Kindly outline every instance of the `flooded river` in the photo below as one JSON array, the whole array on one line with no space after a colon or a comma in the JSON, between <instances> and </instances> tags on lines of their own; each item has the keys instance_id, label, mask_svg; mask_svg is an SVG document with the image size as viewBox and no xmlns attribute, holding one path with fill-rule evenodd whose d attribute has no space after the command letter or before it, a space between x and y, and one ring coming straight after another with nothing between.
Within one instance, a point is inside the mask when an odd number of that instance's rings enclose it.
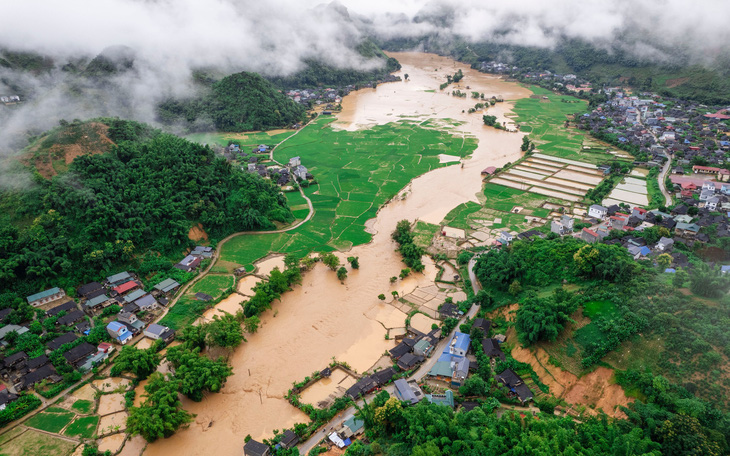
<instances>
[{"instance_id":1,"label":"flooded river","mask_svg":"<svg viewBox=\"0 0 730 456\"><path fill-rule=\"evenodd\" d=\"M419 116L423 118L448 118L466 122L458 131L479 138L479 147L462 168L457 164L427 173L411 182L407 198L387 204L368 225L375 236L370 244L356 247L341 257L359 256L361 268L350 272L343 285L334 273L320 264L304 275L303 284L283 296L282 301L273 303L273 310L262 314L262 327L230 356L234 372L221 393L209 395L200 404L184 399L184 407L197 416L190 428L148 446L144 455L160 456L173 454L239 456L247 434L256 439L271 437L274 429L282 429L309 420L304 414L287 403L284 396L293 383L325 367L335 357L350 364L358 373L368 369L395 343L384 338L388 325L402 324L393 312L372 310L383 306L376 296L396 290L402 294L416 287L433 284L435 268L429 261L429 274L412 276L391 286L388 278L398 275L403 266L390 235L399 220L406 219L439 223L447 213L457 205L475 199L481 187L480 170L491 165L497 166L520 157L521 134L497 131L482 125L481 114L466 115L460 112L477 102L438 93L438 85L460 67L465 74L461 91L467 84L474 90L511 100L530 95L529 91L517 85L472 70L448 59L426 54L399 53L394 55L404 65L400 74L409 73L409 81L381 85L376 90L362 91L347 96L343 101L344 111L340 117L340 127L350 129L399 120L398 115ZM512 106L507 102L489 110L502 116Z\"/></svg>"}]
</instances>

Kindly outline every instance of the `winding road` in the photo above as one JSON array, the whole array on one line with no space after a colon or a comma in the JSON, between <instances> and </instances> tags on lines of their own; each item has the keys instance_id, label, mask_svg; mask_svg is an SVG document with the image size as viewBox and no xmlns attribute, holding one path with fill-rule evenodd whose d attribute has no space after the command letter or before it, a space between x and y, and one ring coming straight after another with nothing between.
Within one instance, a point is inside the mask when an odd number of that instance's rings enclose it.
<instances>
[{"instance_id":1,"label":"winding road","mask_svg":"<svg viewBox=\"0 0 730 456\"><path fill-rule=\"evenodd\" d=\"M657 176L659 188L665 199L665 206L671 206L673 201L671 195L666 187L666 177L668 173L671 166L671 159L666 151L662 153L667 159L664 164L658 176ZM655 133L650 129L645 130L653 137L656 143L660 143ZM643 123L640 112L638 116L638 121L640 125L644 128L646 128Z\"/></svg>"}]
</instances>

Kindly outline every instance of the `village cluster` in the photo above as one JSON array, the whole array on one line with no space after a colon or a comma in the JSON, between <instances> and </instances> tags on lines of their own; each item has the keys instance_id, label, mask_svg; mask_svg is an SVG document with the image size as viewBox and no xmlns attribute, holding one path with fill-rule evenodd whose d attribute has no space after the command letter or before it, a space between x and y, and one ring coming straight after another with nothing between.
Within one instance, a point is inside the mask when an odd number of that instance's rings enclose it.
<instances>
[{"instance_id":1,"label":"village cluster","mask_svg":"<svg viewBox=\"0 0 730 456\"><path fill-rule=\"evenodd\" d=\"M45 350L33 357L13 345L12 341L29 332L32 322L22 325L6 324L0 328L0 342L4 356L0 361L0 411L17 398L19 393L41 384L45 387L62 381L63 377L54 364L53 353L59 353L72 368L81 373L87 372L107 359L114 350L116 345L125 345L140 337L146 337L153 341L161 340L168 344L174 339L175 333L171 328L154 323L181 285L172 278L164 279L146 292L141 281L133 274L125 271L108 277L102 282L90 282L77 288L75 299L67 295L65 290L55 287L26 297L29 305L42 313L44 319L56 319L52 329L44 327L40 337L45 343ZM213 256L212 247L199 246L173 267L189 273L198 268L203 260ZM93 344L88 341L92 328L102 324L111 341ZM12 312L12 308L0 310L0 325ZM210 301L211 296L200 293L195 299Z\"/></svg>"},{"instance_id":2,"label":"village cluster","mask_svg":"<svg viewBox=\"0 0 730 456\"><path fill-rule=\"evenodd\" d=\"M292 157L286 165L282 166L271 160L269 153L271 147L263 144L253 148L250 154L244 152L239 144L232 143L224 149L223 154L226 159L230 161L236 160L242 167L244 171L257 174L261 177L270 179L278 185L282 187L291 187L293 183L307 181L313 179L313 175L302 165L300 156Z\"/></svg>"}]
</instances>

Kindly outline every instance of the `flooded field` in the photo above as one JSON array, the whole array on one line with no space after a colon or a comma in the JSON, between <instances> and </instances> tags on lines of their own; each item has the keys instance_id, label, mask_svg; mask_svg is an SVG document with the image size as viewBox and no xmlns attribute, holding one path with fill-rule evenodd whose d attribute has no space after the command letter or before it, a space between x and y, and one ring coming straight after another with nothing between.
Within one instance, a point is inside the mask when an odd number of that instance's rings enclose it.
<instances>
[{"instance_id":1,"label":"flooded field","mask_svg":"<svg viewBox=\"0 0 730 456\"><path fill-rule=\"evenodd\" d=\"M319 402L327 400L331 395L342 396L345 391L356 382L356 379L340 369L335 369L329 378L325 378L321 379L304 390L301 395L302 402L317 406Z\"/></svg>"},{"instance_id":2,"label":"flooded field","mask_svg":"<svg viewBox=\"0 0 730 456\"><path fill-rule=\"evenodd\" d=\"M481 74L448 59L430 55L408 53L393 55L403 63L403 71L410 75L411 81L381 85L375 90L357 92L344 98L345 111L340 117L341 127L351 129L398 120L400 115L455 119L464 123L453 131L478 137L481 142L471 158L458 165L437 169L416 179L408 186L405 199L396 198L380 210L376 219L367 225L375 236L370 244L358 246L340 257L359 256L360 270L348 270L349 276L342 284L333 272L320 263L304 275L302 285L287 293L261 316L262 324L258 332L247 336L248 341L233 352L230 358L234 373L220 394L211 394L199 403L183 399L184 408L197 415L190 427L169 438L148 445L144 454L153 456L175 454L208 455L213 447L219 455L240 455L247 433L256 439L271 437L273 430L287 428L298 422L307 422L309 418L286 402L284 396L293 383L328 365L333 356L360 372L372 367L395 342L384 338L387 325L404 325L400 314L385 308L377 296L382 293L391 298L390 291L397 291L402 296L421 287L433 286L437 269L431 260L425 258L426 274L414 274L391 285L390 277L397 276L404 267L390 235L399 219L420 220L438 224L452 208L467 201L476 201L482 185L480 171L488 166L499 166L520 156L521 134L499 131L483 126L480 114L467 115L460 112L475 102L423 90L436 89L445 77L460 68L466 75L461 84L489 95L499 95L508 100L530 95L528 90L492 76ZM510 103L501 103L488 111L503 118L510 108ZM240 283L239 289L251 285ZM265 266L273 268L273 261ZM259 274L265 268L260 264Z\"/></svg>"}]
</instances>

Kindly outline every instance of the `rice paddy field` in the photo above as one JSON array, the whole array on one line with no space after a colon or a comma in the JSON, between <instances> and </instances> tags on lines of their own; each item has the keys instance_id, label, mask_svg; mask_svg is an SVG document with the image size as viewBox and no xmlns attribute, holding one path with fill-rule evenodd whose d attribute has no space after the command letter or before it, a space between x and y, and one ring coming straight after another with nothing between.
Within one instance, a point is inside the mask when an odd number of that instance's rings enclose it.
<instances>
[{"instance_id":1,"label":"rice paddy field","mask_svg":"<svg viewBox=\"0 0 730 456\"><path fill-rule=\"evenodd\" d=\"M596 164L615 158L628 160L632 158L621 151L613 150L614 154L610 154L605 151L611 147L594 139L581 130L565 127L565 122L574 116L583 113L587 107L587 102L574 97L555 93L539 87L531 86L530 90L534 93L533 97L520 99L516 102L513 110L515 114L513 118L522 131L529 133L529 137L541 152L549 155Z\"/></svg>"},{"instance_id":2,"label":"rice paddy field","mask_svg":"<svg viewBox=\"0 0 730 456\"><path fill-rule=\"evenodd\" d=\"M334 130L331 125L335 118L318 118L275 150L274 159L283 163L295 156L300 156L302 163L314 175L316 183L303 190L312 201L315 211L313 218L301 227L282 234L246 235L233 238L223 246L221 254L222 265L229 271L241 265L252 271L254 262L272 252L304 254L314 251L331 251L368 243L373 236L365 231L365 222L375 216L379 208L408 184L412 179L433 169L447 165L439 163L439 154L467 157L476 147L476 139L453 135L447 132L424 127L410 121L402 121L356 131ZM305 202L294 194L286 193L297 218L304 216Z\"/></svg>"},{"instance_id":3,"label":"rice paddy field","mask_svg":"<svg viewBox=\"0 0 730 456\"><path fill-rule=\"evenodd\" d=\"M227 133L223 132L194 133L186 136L188 140L202 144L228 146L232 141L244 146L256 146L263 144L273 147L292 135L296 131L290 130L275 130L267 132Z\"/></svg>"},{"instance_id":4,"label":"rice paddy field","mask_svg":"<svg viewBox=\"0 0 730 456\"><path fill-rule=\"evenodd\" d=\"M208 274L188 289L175 305L171 307L165 316L159 323L177 330L193 323L209 305L222 296L224 292L235 285L235 280L232 275ZM209 302L197 300L195 296L196 293L204 293L210 295L214 300Z\"/></svg>"}]
</instances>

